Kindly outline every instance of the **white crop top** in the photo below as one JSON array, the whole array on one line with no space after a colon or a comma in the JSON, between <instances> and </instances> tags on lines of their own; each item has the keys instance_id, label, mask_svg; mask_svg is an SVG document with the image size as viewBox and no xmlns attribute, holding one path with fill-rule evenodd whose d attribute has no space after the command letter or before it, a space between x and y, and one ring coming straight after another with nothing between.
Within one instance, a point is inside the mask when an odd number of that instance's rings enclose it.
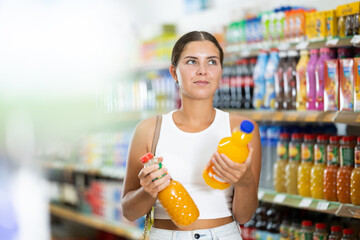
<instances>
[{"instance_id":1,"label":"white crop top","mask_svg":"<svg viewBox=\"0 0 360 240\"><path fill-rule=\"evenodd\" d=\"M179 181L186 189L195 202L199 210L200 214L199 219L212 219L226 217L232 215L230 208L232 203L233 187L223 190L216 190L207 185L202 177L203 170L213 154L216 150L219 142L222 138L231 136L231 131L229 113L216 109L216 114L213 123L206 129L200 132L194 133L185 132L179 129L174 122L172 116L174 111L163 115L160 134L156 150L156 156L163 157L163 165L167 168L169 173L173 179ZM155 206L154 219L171 219L157 199Z\"/></svg>"}]
</instances>

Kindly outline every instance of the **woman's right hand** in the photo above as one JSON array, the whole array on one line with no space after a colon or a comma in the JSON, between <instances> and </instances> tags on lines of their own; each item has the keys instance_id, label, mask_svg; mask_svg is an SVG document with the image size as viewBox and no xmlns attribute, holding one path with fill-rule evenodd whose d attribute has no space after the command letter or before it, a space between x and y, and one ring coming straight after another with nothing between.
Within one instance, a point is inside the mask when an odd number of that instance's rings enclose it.
<instances>
[{"instance_id":1,"label":"woman's right hand","mask_svg":"<svg viewBox=\"0 0 360 240\"><path fill-rule=\"evenodd\" d=\"M153 166L145 167L139 172L138 176L140 180L140 184L145 191L154 198L156 198L158 193L164 189L169 185L171 176L167 173L167 169L163 167L159 170L159 165L151 165ZM159 160L162 161L162 157L159 157Z\"/></svg>"}]
</instances>

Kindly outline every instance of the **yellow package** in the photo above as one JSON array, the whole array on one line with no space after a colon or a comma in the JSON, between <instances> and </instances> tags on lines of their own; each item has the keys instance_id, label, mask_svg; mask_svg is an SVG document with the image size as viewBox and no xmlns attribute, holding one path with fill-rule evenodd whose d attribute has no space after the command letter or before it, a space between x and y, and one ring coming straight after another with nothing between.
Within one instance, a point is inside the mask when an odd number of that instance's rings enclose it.
<instances>
[{"instance_id":1,"label":"yellow package","mask_svg":"<svg viewBox=\"0 0 360 240\"><path fill-rule=\"evenodd\" d=\"M311 40L315 38L316 36L316 31L315 26L316 20L315 16L317 12L306 12L305 15L305 33L308 40Z\"/></svg>"},{"instance_id":2,"label":"yellow package","mask_svg":"<svg viewBox=\"0 0 360 240\"><path fill-rule=\"evenodd\" d=\"M355 3L346 4L337 6L336 13L337 17L341 17L345 16L352 15L359 13L360 7L360 2L353 2Z\"/></svg>"},{"instance_id":3,"label":"yellow package","mask_svg":"<svg viewBox=\"0 0 360 240\"><path fill-rule=\"evenodd\" d=\"M337 37L337 22L338 22L336 14L336 10L334 9L325 12L326 24L326 37L329 39Z\"/></svg>"},{"instance_id":4,"label":"yellow package","mask_svg":"<svg viewBox=\"0 0 360 240\"><path fill-rule=\"evenodd\" d=\"M325 38L326 36L326 12L324 11L319 11L315 13L315 36L317 40L321 40Z\"/></svg>"}]
</instances>

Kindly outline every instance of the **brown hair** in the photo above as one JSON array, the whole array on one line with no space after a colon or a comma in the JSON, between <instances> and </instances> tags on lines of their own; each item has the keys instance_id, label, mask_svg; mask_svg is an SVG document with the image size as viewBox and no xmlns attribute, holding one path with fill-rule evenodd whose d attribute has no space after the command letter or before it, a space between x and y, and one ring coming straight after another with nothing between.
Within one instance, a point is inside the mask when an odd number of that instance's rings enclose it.
<instances>
[{"instance_id":1,"label":"brown hair","mask_svg":"<svg viewBox=\"0 0 360 240\"><path fill-rule=\"evenodd\" d=\"M179 60L179 58L186 45L191 42L196 41L203 41L207 40L210 41L215 44L215 45L218 49L220 53L220 62L222 67L224 55L223 57L223 51L219 43L215 37L211 34L207 32L203 31L193 31L188 33L187 33L178 39L173 48L172 53L171 60L171 64L176 67L177 67Z\"/></svg>"}]
</instances>

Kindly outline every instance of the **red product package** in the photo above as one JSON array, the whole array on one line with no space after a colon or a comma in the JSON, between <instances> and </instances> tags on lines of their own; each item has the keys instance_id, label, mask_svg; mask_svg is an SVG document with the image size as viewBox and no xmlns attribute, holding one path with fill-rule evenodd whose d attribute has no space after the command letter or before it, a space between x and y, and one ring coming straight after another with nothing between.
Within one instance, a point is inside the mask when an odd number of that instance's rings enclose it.
<instances>
[{"instance_id":1,"label":"red product package","mask_svg":"<svg viewBox=\"0 0 360 240\"><path fill-rule=\"evenodd\" d=\"M338 111L339 109L339 63L338 59L333 59L329 60L325 60L325 70L324 89L324 111Z\"/></svg>"},{"instance_id":2,"label":"red product package","mask_svg":"<svg viewBox=\"0 0 360 240\"><path fill-rule=\"evenodd\" d=\"M340 59L339 62L339 83L340 87L339 94L339 100L340 110L343 111L353 111L354 109L354 73L353 69L354 61L352 58L347 58L345 59Z\"/></svg>"}]
</instances>

